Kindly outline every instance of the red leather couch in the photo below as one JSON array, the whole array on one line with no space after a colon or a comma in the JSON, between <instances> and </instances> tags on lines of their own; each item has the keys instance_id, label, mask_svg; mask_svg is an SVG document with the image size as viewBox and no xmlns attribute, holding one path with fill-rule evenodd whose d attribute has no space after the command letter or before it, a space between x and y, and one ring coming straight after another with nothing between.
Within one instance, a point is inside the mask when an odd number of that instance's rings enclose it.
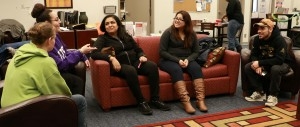
<instances>
[{"instance_id":1,"label":"red leather couch","mask_svg":"<svg viewBox=\"0 0 300 127\"><path fill-rule=\"evenodd\" d=\"M125 81L121 78L114 76L110 76L110 67L108 62L101 60L96 60L90 59L91 67L91 76L93 88L93 92L96 99L101 108L105 111L109 111L113 107L124 106L136 104L136 102L127 85ZM206 92L206 96L213 95L222 94L226 94L233 95L236 91L236 89L238 78L240 62L240 55L237 53L232 51L226 50L223 59L217 64L211 67L207 68L202 68L204 76L205 88ZM135 38L140 47L142 48L147 56L148 60L158 63L159 59L159 48L160 38L161 37L157 36L145 37L139 37ZM171 78L169 74L163 71L159 70L160 81L160 99L163 101L170 101L178 99L171 82ZM140 87L145 98L149 100L150 96L149 87L147 83L147 78L143 76L139 76ZM188 90L192 98L196 96L193 89L191 80L188 74L184 74L184 80L186 81ZM198 38L205 37L208 35L198 35Z\"/></svg>"}]
</instances>

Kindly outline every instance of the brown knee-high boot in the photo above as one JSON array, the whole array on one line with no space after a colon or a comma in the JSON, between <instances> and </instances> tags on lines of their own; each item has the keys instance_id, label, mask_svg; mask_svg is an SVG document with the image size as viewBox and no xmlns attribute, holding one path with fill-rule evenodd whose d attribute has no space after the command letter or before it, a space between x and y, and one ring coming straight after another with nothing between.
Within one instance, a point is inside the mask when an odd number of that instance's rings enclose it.
<instances>
[{"instance_id":1,"label":"brown knee-high boot","mask_svg":"<svg viewBox=\"0 0 300 127\"><path fill-rule=\"evenodd\" d=\"M186 85L184 81L177 81L174 86L175 91L176 91L180 98L181 103L182 103L184 108L186 112L190 114L194 114L195 113L195 109L192 106L190 102L190 96L189 98L188 93L186 89Z\"/></svg>"},{"instance_id":2,"label":"brown knee-high boot","mask_svg":"<svg viewBox=\"0 0 300 127\"><path fill-rule=\"evenodd\" d=\"M207 112L208 110L206 106L204 101L205 95L205 89L204 82L202 78L198 78L199 79L195 79L193 82L196 95L197 103L196 101L196 106L198 107L201 112Z\"/></svg>"}]
</instances>

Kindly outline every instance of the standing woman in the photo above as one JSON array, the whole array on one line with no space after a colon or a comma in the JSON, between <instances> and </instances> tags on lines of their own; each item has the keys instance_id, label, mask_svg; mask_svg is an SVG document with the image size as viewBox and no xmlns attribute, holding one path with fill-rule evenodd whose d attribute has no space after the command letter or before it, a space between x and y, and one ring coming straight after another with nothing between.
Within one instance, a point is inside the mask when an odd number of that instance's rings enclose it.
<instances>
[{"instance_id":1,"label":"standing woman","mask_svg":"<svg viewBox=\"0 0 300 127\"><path fill-rule=\"evenodd\" d=\"M152 115L152 110L149 106L142 94L139 83L138 78L138 74L144 75L148 77L149 84L150 88L151 99L149 103L159 109L165 111L170 110L170 107L159 100L159 81L158 68L156 64L152 61L148 61L146 56L141 48L137 44L133 38L127 33L124 26L118 17L114 15L107 15L102 21L100 26L100 30L104 32L104 35L99 36L94 44L97 49L92 52L91 57L95 60L105 60L109 62L111 66L111 74L114 75L120 76L125 79L132 93L136 99L138 106L140 112L145 115ZM102 51L108 47L114 49L113 53L105 53Z\"/></svg>"},{"instance_id":2,"label":"standing woman","mask_svg":"<svg viewBox=\"0 0 300 127\"><path fill-rule=\"evenodd\" d=\"M25 44L17 50L14 56L8 66L6 76L4 83L3 91L1 101L1 106L5 107L25 101L39 96L53 94L57 94L69 96L76 103L78 111L78 123L79 127L85 127L85 112L87 107L85 98L81 95L71 95L71 92L63 78L61 76L58 70L54 60L49 56L47 51L51 51L55 44L55 28L51 24L46 22L42 22L34 25L28 32L31 42L27 44ZM16 76L18 78L16 81Z\"/></svg>"},{"instance_id":3,"label":"standing woman","mask_svg":"<svg viewBox=\"0 0 300 127\"><path fill-rule=\"evenodd\" d=\"M87 44L82 47L78 50L67 50L67 49L64 43L58 33L60 30L60 24L61 22L57 14L51 10L45 8L44 4L36 3L31 13L32 17L36 18L36 22L43 22L47 21L51 23L55 28L57 33L56 35L55 42L56 42L54 47L53 50L49 51L49 56L53 58L54 59L63 78L64 78L72 93L73 94L83 94L85 89L85 82L79 76L75 75L75 70L74 68L76 64L81 61L84 61L87 67L91 66L85 54L86 54L97 48L91 47L90 48L90 44Z\"/></svg>"},{"instance_id":4,"label":"standing woman","mask_svg":"<svg viewBox=\"0 0 300 127\"><path fill-rule=\"evenodd\" d=\"M161 59L160 60L159 67L164 71L165 71L171 75L172 81L174 84L174 88L179 96L182 103L186 112L190 114L194 114L195 110L192 106L190 102L190 98L186 89L186 84L183 80L183 72L186 72L190 74L193 81L193 84L195 89L197 102L196 105L201 112L207 112L207 108L204 101L205 95L205 91L202 71L200 65L194 60L198 57L199 51L199 47L197 42L197 38L192 25L191 18L188 12L184 11L179 11L174 18L173 24L162 34L160 42L160 51L159 51Z\"/></svg>"}]
</instances>

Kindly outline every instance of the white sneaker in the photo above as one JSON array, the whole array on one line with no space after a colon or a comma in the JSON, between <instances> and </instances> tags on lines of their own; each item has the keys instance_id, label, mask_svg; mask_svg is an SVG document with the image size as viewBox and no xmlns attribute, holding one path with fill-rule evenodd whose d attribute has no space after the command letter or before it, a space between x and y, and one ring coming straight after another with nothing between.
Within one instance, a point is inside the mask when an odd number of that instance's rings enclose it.
<instances>
[{"instance_id":1,"label":"white sneaker","mask_svg":"<svg viewBox=\"0 0 300 127\"><path fill-rule=\"evenodd\" d=\"M266 103L265 102L265 106L273 107L274 106L278 103L278 100L276 96L269 95Z\"/></svg>"},{"instance_id":2,"label":"white sneaker","mask_svg":"<svg viewBox=\"0 0 300 127\"><path fill-rule=\"evenodd\" d=\"M266 100L266 96L265 92L262 96L259 92L254 91L256 92L252 92L254 93L249 97L245 97L246 100L249 101L262 101Z\"/></svg>"}]
</instances>

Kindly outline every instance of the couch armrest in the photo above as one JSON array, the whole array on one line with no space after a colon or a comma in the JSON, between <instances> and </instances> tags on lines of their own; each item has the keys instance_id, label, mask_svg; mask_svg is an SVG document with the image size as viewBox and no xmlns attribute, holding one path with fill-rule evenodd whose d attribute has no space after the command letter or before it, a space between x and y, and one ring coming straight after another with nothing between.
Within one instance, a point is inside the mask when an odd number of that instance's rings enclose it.
<instances>
[{"instance_id":1,"label":"couch armrest","mask_svg":"<svg viewBox=\"0 0 300 127\"><path fill-rule=\"evenodd\" d=\"M229 90L231 94L234 94L236 91L237 83L239 75L240 58L240 54L236 52L228 50L225 50L225 52L223 58L221 62L222 63L226 65L227 65L228 69L228 74L230 78L230 90Z\"/></svg>"},{"instance_id":2,"label":"couch armrest","mask_svg":"<svg viewBox=\"0 0 300 127\"><path fill-rule=\"evenodd\" d=\"M0 109L0 127L13 127L29 126L33 127L44 126L50 126L73 127L78 126L78 114L77 107L74 101L69 97L62 95L45 95L27 100L10 106L6 107Z\"/></svg>"},{"instance_id":3,"label":"couch armrest","mask_svg":"<svg viewBox=\"0 0 300 127\"><path fill-rule=\"evenodd\" d=\"M241 54L241 63L246 63L250 62L250 56L251 50L247 48L243 48L245 49L242 49Z\"/></svg>"},{"instance_id":4,"label":"couch armrest","mask_svg":"<svg viewBox=\"0 0 300 127\"><path fill-rule=\"evenodd\" d=\"M91 58L90 57L91 71L91 78L93 87L93 91L94 95L104 111L111 108L111 94L110 73L110 66L108 62L103 60L94 60Z\"/></svg>"},{"instance_id":5,"label":"couch armrest","mask_svg":"<svg viewBox=\"0 0 300 127\"><path fill-rule=\"evenodd\" d=\"M245 48L241 50L241 84L243 92L243 96L251 96L248 94L251 94L248 87L249 87L250 84L248 83L249 81L248 82L247 77L244 70L245 65L250 62L250 58L251 50L247 48Z\"/></svg>"}]
</instances>

